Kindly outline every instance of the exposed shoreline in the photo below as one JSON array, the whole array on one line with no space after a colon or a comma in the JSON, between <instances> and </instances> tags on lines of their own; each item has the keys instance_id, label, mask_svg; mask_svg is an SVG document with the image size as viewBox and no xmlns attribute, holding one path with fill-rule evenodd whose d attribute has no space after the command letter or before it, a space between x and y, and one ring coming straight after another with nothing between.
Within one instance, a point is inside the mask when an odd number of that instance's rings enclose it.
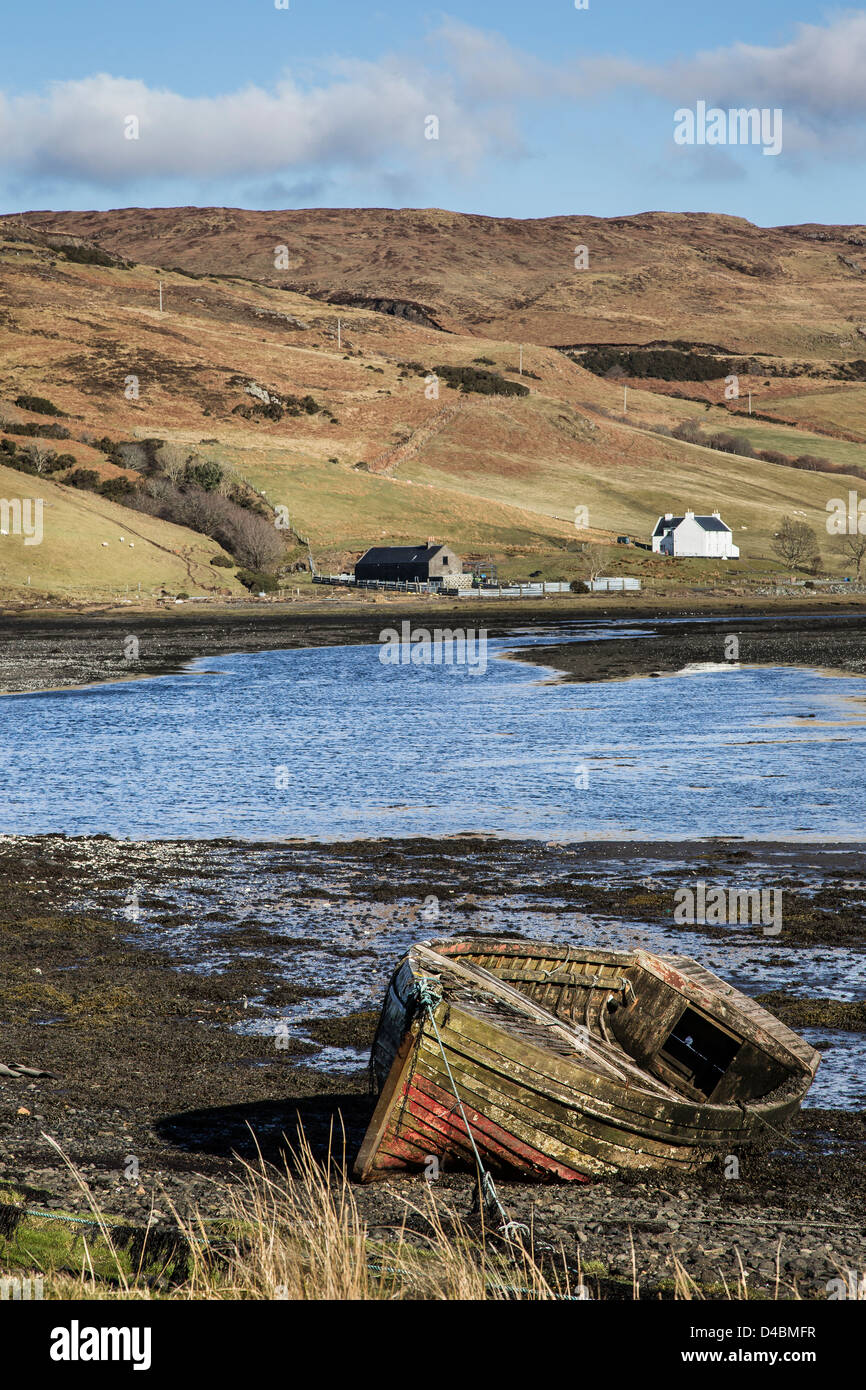
<instances>
[{"instance_id":1,"label":"exposed shoreline","mask_svg":"<svg viewBox=\"0 0 866 1390\"><path fill-rule=\"evenodd\" d=\"M241 1178L238 1154L252 1155L251 1125L265 1158L279 1160L299 1121L317 1153L344 1128L350 1161L372 1111L362 1051L369 1043L382 983L381 957L371 950L365 922L387 942L388 923L432 893L455 900L457 930L482 929L519 865L554 912L565 883L574 908L619 922L670 920L668 900L646 885L647 865L692 879L757 870L773 882L792 878L819 884L817 902L804 902L786 917L786 947L862 950L866 941L866 848L862 842L784 842L725 837L695 841L516 842L469 834L445 841L360 839L351 842L113 841L107 837L15 836L0 838L0 971L4 980L4 1025L0 1060L44 1069L47 1078L0 1078L1 1184L38 1209L85 1211L73 1177L43 1135L51 1134L82 1173L103 1208L132 1222L147 1222L151 1211L224 1215L228 1189ZM725 639L738 636L740 663L796 665L866 675L866 614L857 611L684 613L610 606L568 612L537 608L382 604L357 612L148 613L0 619L0 682L7 693L55 690L175 672L192 660L236 652L368 642L405 616L425 625L481 626L509 640L509 654L581 682L669 674L692 662L724 660ZM676 1259L705 1288L736 1284L740 1257L756 1291L821 1298L840 1268L863 1268L866 1109L802 1111L787 1138L769 1135L766 1148L743 1154L739 1180L729 1183L719 1162L697 1175L621 1178L573 1188L501 1181L496 1185L512 1217L533 1223L538 1238L591 1270L603 1297L630 1297L632 1257L645 1294L669 1288ZM216 855L228 848L251 884L261 883L262 856L279 856L292 913L321 898L331 916L322 936L284 939L252 911L228 906ZM370 978L370 999L355 1011L321 1017L316 1002L331 991L310 967L321 952ZM417 1178L398 1177L356 1192L374 1237L398 1226L422 1190ZM521 647L519 633L618 619L649 630L646 636ZM798 1007L820 1027L860 1029L860 1006L807 999ZM273 1035L238 1028L285 1006L304 1024L275 1052ZM208 971L188 969L173 932L191 926L222 962ZM468 1217L472 1204L472 1177L447 1171L432 1195ZM172 912L164 901L187 873L197 882L195 906ZM347 904L332 887L353 862L362 866ZM123 916L124 895L142 883L143 920ZM132 670L122 654L125 637L138 636L141 660ZM837 884L851 877L863 885L843 907ZM141 1164L137 1186L123 1176L129 1154ZM322 1046L338 1049L346 1061L329 1063ZM152 925L148 893L163 901ZM690 953L691 932L683 929L681 951ZM334 927L354 940L335 945ZM419 919L418 936L436 934Z\"/></svg>"},{"instance_id":2,"label":"exposed shoreline","mask_svg":"<svg viewBox=\"0 0 866 1390\"><path fill-rule=\"evenodd\" d=\"M0 1078L0 1131L4 1183L39 1209L86 1212L85 1200L47 1135L77 1164L104 1210L133 1222L146 1222L151 1210L225 1214L228 1188L242 1177L236 1154L253 1155L251 1127L265 1157L278 1161L299 1120L317 1153L344 1127L350 1162L373 1110L364 1060L393 951L388 923L407 920L430 891L450 900L447 932L489 929L503 881L533 883L540 911L566 889L572 908L622 922L669 912L668 893L645 888L646 861L662 861L675 876L739 875L747 863L769 876L820 877L820 897L804 897L785 922L787 946L863 949L866 849L836 844L811 853L803 847L722 841L714 845L599 843L590 850L538 845L522 848L484 839L280 847L221 842L233 855L220 863L210 842L123 843L38 835L0 841L0 965L5 983L2 1060L41 1068L49 1077ZM743 1152L739 1180L728 1182L719 1162L696 1175L642 1175L575 1187L499 1181L500 1195L514 1219L533 1220L537 1237L596 1271L603 1294L630 1296L632 1241L642 1286L647 1293L672 1278L674 1255L703 1285L736 1280L738 1251L755 1287L773 1293L779 1239L782 1296L824 1297L838 1266L862 1268L866 1110L809 1109L799 1115L788 1138L770 1134L766 1149ZM292 914L300 914L302 936L284 937L255 910L235 912L225 899L226 874L262 884L266 859L273 859ZM374 1234L395 1226L428 1189L421 1178L397 1177L355 1192ZM319 978L315 964L322 951L370 981L369 1001L348 1014L316 1007L341 984ZM472 1206L472 1176L447 1170L433 1194L467 1216ZM277 1010L297 1021L278 1051L272 1032L238 1029ZM165 895L182 880L196 884L196 902L179 915ZM190 970L176 931L195 923L187 949L218 962L205 970ZM850 875L863 882L845 915L833 884ZM141 888L142 919L127 918L122 906L131 882ZM320 1046L356 1050L357 1062L329 1063ZM349 900L334 899L334 881L349 874ZM141 1165L137 1184L123 1177L129 1154ZM618 863L622 871L604 887L597 871ZM325 917L303 917L311 901L324 903ZM680 950L688 955L693 936L684 928ZM418 937L437 931L418 919ZM371 951L370 931L381 938L379 953Z\"/></svg>"},{"instance_id":3,"label":"exposed shoreline","mask_svg":"<svg viewBox=\"0 0 866 1390\"><path fill-rule=\"evenodd\" d=\"M555 667L568 679L590 681L672 673L693 662L726 660L726 639L736 636L741 664L793 664L866 675L866 609L861 605L822 607L804 613L802 605L743 603L722 608L670 606L635 600L597 605L464 603L456 606L442 601L403 603L392 600L343 608L256 607L252 604L223 612L183 611L57 614L30 613L0 617L0 694L39 693L175 673L194 660L223 654L376 642L383 629L406 617L417 625L485 629L488 636L514 638L510 652L517 659ZM539 632L619 621L649 627L653 635L615 640L558 641L554 662L551 647L520 648L521 630ZM138 656L129 660L129 638L136 638Z\"/></svg>"}]
</instances>

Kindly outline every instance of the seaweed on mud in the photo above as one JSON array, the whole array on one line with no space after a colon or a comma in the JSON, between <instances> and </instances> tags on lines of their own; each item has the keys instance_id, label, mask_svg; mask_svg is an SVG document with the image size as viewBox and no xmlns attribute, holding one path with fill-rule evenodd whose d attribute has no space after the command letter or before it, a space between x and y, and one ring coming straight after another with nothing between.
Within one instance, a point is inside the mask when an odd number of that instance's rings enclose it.
<instances>
[{"instance_id":1,"label":"seaweed on mud","mask_svg":"<svg viewBox=\"0 0 866 1390\"><path fill-rule=\"evenodd\" d=\"M365 1049L371 1047L380 1015L378 1010L362 1010L339 1018L311 1019L305 1020L302 1026L309 1035L323 1045Z\"/></svg>"},{"instance_id":2,"label":"seaweed on mud","mask_svg":"<svg viewBox=\"0 0 866 1390\"><path fill-rule=\"evenodd\" d=\"M831 1028L849 1032L866 1030L866 1001L851 1002L828 998L807 998L795 997L784 991L778 990L756 996L756 1002L771 1012L788 1026L797 1031L807 1028Z\"/></svg>"}]
</instances>

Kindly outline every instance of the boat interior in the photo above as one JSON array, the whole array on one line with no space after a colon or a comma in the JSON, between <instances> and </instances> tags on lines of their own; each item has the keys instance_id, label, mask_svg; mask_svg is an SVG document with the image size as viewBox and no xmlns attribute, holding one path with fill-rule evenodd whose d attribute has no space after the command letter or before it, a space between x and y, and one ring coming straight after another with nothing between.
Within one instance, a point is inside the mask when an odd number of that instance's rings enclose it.
<instances>
[{"instance_id":1,"label":"boat interior","mask_svg":"<svg viewBox=\"0 0 866 1390\"><path fill-rule=\"evenodd\" d=\"M463 988L463 1006L476 1007L507 1009L507 999L496 990L495 997L483 1001L485 977L528 999L542 1014L553 1015L565 1026L557 1047L548 1025L544 1045L586 1052L587 1062L604 1074L612 1074L660 1094L710 1104L739 1104L767 1097L791 1080L814 1076L820 1055L766 1010L690 958L638 952L621 953L507 939L477 938L425 943L430 955L457 968L456 987L466 967L477 989Z\"/></svg>"}]
</instances>

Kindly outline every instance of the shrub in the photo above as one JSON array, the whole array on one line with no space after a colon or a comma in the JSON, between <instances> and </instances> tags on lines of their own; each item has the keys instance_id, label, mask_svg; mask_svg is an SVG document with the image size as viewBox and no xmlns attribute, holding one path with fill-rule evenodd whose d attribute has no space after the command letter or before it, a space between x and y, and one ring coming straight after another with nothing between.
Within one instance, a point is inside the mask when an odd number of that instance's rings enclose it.
<instances>
[{"instance_id":1,"label":"shrub","mask_svg":"<svg viewBox=\"0 0 866 1390\"><path fill-rule=\"evenodd\" d=\"M234 567L235 562L228 556L223 554L218 554L211 559L210 564L214 566L230 568Z\"/></svg>"},{"instance_id":2,"label":"shrub","mask_svg":"<svg viewBox=\"0 0 866 1390\"><path fill-rule=\"evenodd\" d=\"M529 396L529 388L519 383L510 381L496 373L471 367L457 367L444 365L435 367L433 372L452 389L460 389L464 394L468 392L493 395Z\"/></svg>"},{"instance_id":3,"label":"shrub","mask_svg":"<svg viewBox=\"0 0 866 1390\"><path fill-rule=\"evenodd\" d=\"M100 494L109 500L122 504L126 503L138 488L127 477L113 477L108 479L100 485L98 490Z\"/></svg>"},{"instance_id":4,"label":"shrub","mask_svg":"<svg viewBox=\"0 0 866 1390\"><path fill-rule=\"evenodd\" d=\"M758 457L764 461L780 465L789 465L793 462L789 456L781 452L770 449L759 451Z\"/></svg>"},{"instance_id":5,"label":"shrub","mask_svg":"<svg viewBox=\"0 0 866 1390\"><path fill-rule=\"evenodd\" d=\"M82 264L90 264L102 266L115 266L128 269L129 263L102 250L96 246L88 245L86 246L70 246L61 248L60 253L67 261Z\"/></svg>"},{"instance_id":6,"label":"shrub","mask_svg":"<svg viewBox=\"0 0 866 1390\"><path fill-rule=\"evenodd\" d=\"M676 426L672 431L672 436L677 439L689 442L697 442L701 440L701 433L699 425L695 421L689 420L685 420Z\"/></svg>"},{"instance_id":7,"label":"shrub","mask_svg":"<svg viewBox=\"0 0 866 1390\"><path fill-rule=\"evenodd\" d=\"M704 442L709 448L745 457L755 457L755 451L750 441L743 436L724 432L718 432L708 437Z\"/></svg>"},{"instance_id":8,"label":"shrub","mask_svg":"<svg viewBox=\"0 0 866 1390\"><path fill-rule=\"evenodd\" d=\"M16 398L15 403L19 408L39 414L66 418L66 412L55 406L49 399L35 395L22 395Z\"/></svg>"},{"instance_id":9,"label":"shrub","mask_svg":"<svg viewBox=\"0 0 866 1390\"><path fill-rule=\"evenodd\" d=\"M829 460L824 457L805 454L796 457L794 461L796 466L801 469L812 471L831 471L832 466Z\"/></svg>"},{"instance_id":10,"label":"shrub","mask_svg":"<svg viewBox=\"0 0 866 1390\"><path fill-rule=\"evenodd\" d=\"M94 491L99 488L99 474L94 470L81 468L77 468L63 480L64 484L75 488Z\"/></svg>"},{"instance_id":11,"label":"shrub","mask_svg":"<svg viewBox=\"0 0 866 1390\"><path fill-rule=\"evenodd\" d=\"M274 592L278 590L279 584L273 575L260 571L245 569L238 569L236 577L250 592Z\"/></svg>"},{"instance_id":12,"label":"shrub","mask_svg":"<svg viewBox=\"0 0 866 1390\"><path fill-rule=\"evenodd\" d=\"M690 350L671 349L623 349L612 347L589 348L577 363L597 375L605 375L614 368L619 368L625 375L636 378L647 377L668 381L700 381L716 379L738 371L737 363L730 359L716 358Z\"/></svg>"},{"instance_id":13,"label":"shrub","mask_svg":"<svg viewBox=\"0 0 866 1390\"><path fill-rule=\"evenodd\" d=\"M186 471L186 478L206 492L212 492L216 490L223 478L223 471L219 464L211 461L205 461L188 465Z\"/></svg>"},{"instance_id":14,"label":"shrub","mask_svg":"<svg viewBox=\"0 0 866 1390\"><path fill-rule=\"evenodd\" d=\"M9 433L25 437L36 437L58 439L68 439L72 436L69 430L58 424L47 424L36 422L35 423L19 424L5 423L3 428Z\"/></svg>"}]
</instances>

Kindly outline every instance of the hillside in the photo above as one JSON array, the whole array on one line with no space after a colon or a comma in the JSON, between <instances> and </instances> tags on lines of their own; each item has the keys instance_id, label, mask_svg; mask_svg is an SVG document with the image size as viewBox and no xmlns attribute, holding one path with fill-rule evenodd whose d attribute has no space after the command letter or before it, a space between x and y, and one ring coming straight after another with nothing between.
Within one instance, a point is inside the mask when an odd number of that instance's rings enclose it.
<instances>
[{"instance_id":1,"label":"hillside","mask_svg":"<svg viewBox=\"0 0 866 1390\"><path fill-rule=\"evenodd\" d=\"M12 529L0 538L0 590L37 595L61 594L74 598L137 599L139 591L146 598L161 592L216 595L220 590L243 593L242 588L208 563L219 548L205 537L121 507L91 493L61 486L45 478L34 478L0 466L0 497L8 501L31 499L29 532L37 538L32 500L41 498L41 542L30 545Z\"/></svg>"},{"instance_id":2,"label":"hillside","mask_svg":"<svg viewBox=\"0 0 866 1390\"><path fill-rule=\"evenodd\" d=\"M286 557L297 562L310 542L321 569L338 569L377 540L447 539L462 555L494 556L504 576L570 578L583 574L582 542L611 542L623 531L644 539L659 512L687 507L723 511L742 550L742 565L668 562L616 546L609 565L662 579L718 578L729 583L780 571L770 541L784 513L794 513L816 529L829 573L847 569L823 533L827 499L864 486L866 384L833 375L859 354L854 340L819 343L814 329L820 313L854 313L855 296L843 304L845 277L833 269L827 241L808 241L802 230L779 230L803 296L808 266L823 258L826 279L800 315L786 299L791 333L806 360L771 361L766 335L778 350L780 329L766 294L729 304L742 318L736 342L716 330L705 339L748 354L739 401L725 401L722 365L710 363L699 380L597 375L546 341L522 333L524 374L518 374L520 342L467 322L488 301L492 323L519 268L516 250L500 275L479 253L474 220L442 215L462 249L453 273L461 278L463 323L450 317L451 332L394 312L395 303L350 307L248 278L252 267L236 263L252 235L268 239L297 218L311 247L309 292L343 294L350 249L361 275L363 228L398 219L407 236L369 242L368 274L381 252L394 294L410 294L409 262L422 263L417 214L331 213L314 235L312 214L235 214L163 209L152 213L46 214L0 220L0 447L27 448L47 426L62 425L62 443L41 435L39 444L69 459L50 481L4 469L5 497L42 495L69 508L69 534L86 523L123 534L138 525L155 554L136 545L119 567L96 531L99 566L92 570L85 549L62 560L46 547L1 551L3 588L38 585L43 591L78 594L128 584L198 592L240 589L230 570L209 566L221 547L203 535L64 485L75 466L97 473L99 485L152 486L145 463L162 440L161 460L215 466L225 481L266 494L260 505L286 508ZM707 219L648 216L644 244L660 253L667 224L671 257L699 254L690 241ZM708 448L699 441L722 429L747 449L774 451L774 461ZM326 287L327 248L340 240L330 218L347 218L344 254ZM450 389L444 375L431 399L428 373L444 370L495 394ZM445 322L446 291L430 276L425 302ZM757 253L757 230L735 219L718 219L745 242ZM46 417L26 405L29 396L45 396L62 415ZM637 283L625 298L634 329L644 290ZM603 224L611 241L638 234L621 220ZM680 288L678 310L657 298L656 313L692 313ZM665 340L700 327L695 317L665 329ZM613 342L615 321L598 318L594 331ZM670 435L685 425L699 426L698 442ZM778 460L802 455L819 462L795 469ZM575 508L586 508L589 528L575 530ZM541 224L514 224L516 242ZM761 416L745 414L750 389ZM226 241L223 218L239 223ZM164 269L186 259L188 271ZM809 333L818 346L805 357ZM699 359L684 354L685 372Z\"/></svg>"},{"instance_id":3,"label":"hillside","mask_svg":"<svg viewBox=\"0 0 866 1390\"><path fill-rule=\"evenodd\" d=\"M335 209L262 212L215 207L72 213L25 213L19 220L47 230L84 237L133 260L208 275L240 276L334 302L390 310L453 332L548 345L677 341L708 343L729 351L836 360L866 353L866 281L866 226L760 228L742 219L714 214L647 213L610 219L571 216L525 220L464 215L440 210ZM575 269L576 247L587 247L588 268ZM286 268L276 268L276 247L287 248Z\"/></svg>"}]
</instances>

